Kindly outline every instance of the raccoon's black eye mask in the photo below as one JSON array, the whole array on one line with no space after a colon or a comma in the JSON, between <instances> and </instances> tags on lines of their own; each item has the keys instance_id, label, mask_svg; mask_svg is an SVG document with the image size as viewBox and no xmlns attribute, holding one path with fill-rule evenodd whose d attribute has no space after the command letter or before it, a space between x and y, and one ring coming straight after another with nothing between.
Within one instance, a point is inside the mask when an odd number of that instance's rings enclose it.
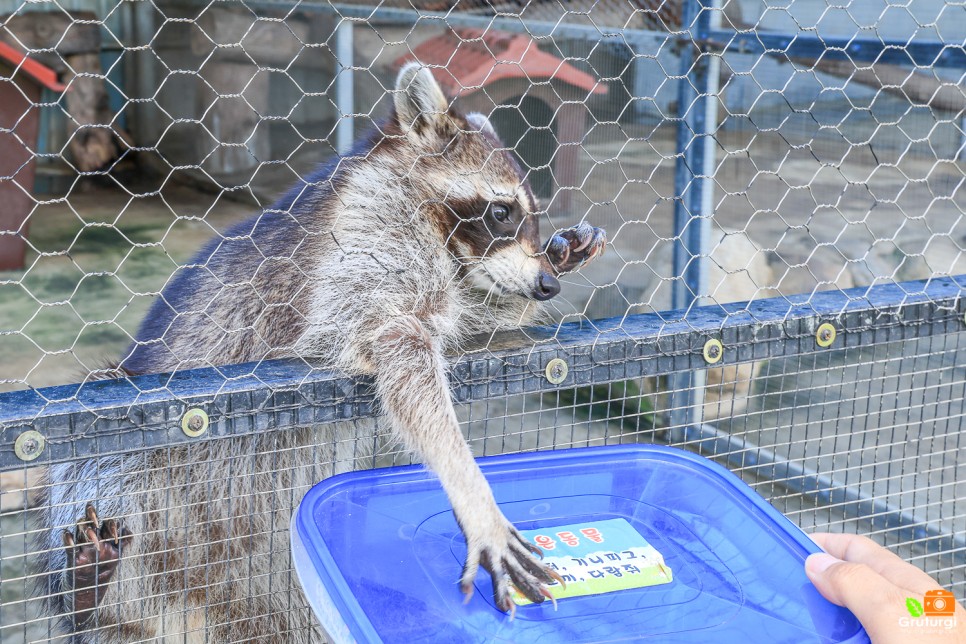
<instances>
[{"instance_id":1,"label":"raccoon's black eye mask","mask_svg":"<svg viewBox=\"0 0 966 644\"><path fill-rule=\"evenodd\" d=\"M494 242L500 245L516 240L520 241L532 237L537 238L536 222L516 201L489 201L478 199L474 200L448 200L445 204L451 214L455 216L452 222L453 235L466 243L481 255L487 250L493 250ZM534 244L539 245L538 239Z\"/></svg>"}]
</instances>

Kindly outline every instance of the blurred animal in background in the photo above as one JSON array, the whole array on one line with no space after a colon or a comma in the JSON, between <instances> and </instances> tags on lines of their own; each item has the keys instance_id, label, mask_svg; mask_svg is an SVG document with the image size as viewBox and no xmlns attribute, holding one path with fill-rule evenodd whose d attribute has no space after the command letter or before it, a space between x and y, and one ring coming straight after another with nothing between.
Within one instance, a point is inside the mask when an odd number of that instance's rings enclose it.
<instances>
[{"instance_id":1,"label":"blurred animal in background","mask_svg":"<svg viewBox=\"0 0 966 644\"><path fill-rule=\"evenodd\" d=\"M783 250L781 255L764 251L742 230L726 230L712 225L706 261L704 305L744 302L783 295L806 299L815 291L851 288L856 285L851 273L842 268L841 256L828 246ZM668 427L671 402L669 379L665 377L625 381L576 389L566 393L564 403L573 405L589 418L619 422L626 432L647 432ZM764 362L755 361L705 368L702 411L702 422L729 422L749 412L757 394L756 387ZM665 311L671 308L671 290L673 282L673 240L662 240L648 253L642 271L634 273L636 284L624 285L627 301L647 302L652 310Z\"/></svg>"},{"instance_id":2,"label":"blurred animal in background","mask_svg":"<svg viewBox=\"0 0 966 644\"><path fill-rule=\"evenodd\" d=\"M101 28L96 14L89 12L71 12L59 10L22 12L0 17L0 40L36 59L56 71L68 89L64 94L64 103L68 117L66 123L68 143L72 161L78 172L87 173L105 169L129 146L130 138L119 126L109 105L107 83L101 65Z\"/></svg>"},{"instance_id":3,"label":"blurred animal in background","mask_svg":"<svg viewBox=\"0 0 966 644\"><path fill-rule=\"evenodd\" d=\"M38 487L43 479L43 472L41 468L33 467L20 470L14 470L0 473L0 512L8 512L33 507L39 491Z\"/></svg>"},{"instance_id":4,"label":"blurred animal in background","mask_svg":"<svg viewBox=\"0 0 966 644\"><path fill-rule=\"evenodd\" d=\"M541 244L535 199L523 173L484 116L453 111L429 70L411 63L398 74L391 117L343 158L332 161L265 211L225 232L175 273L145 319L128 353L110 375L133 375L284 357L312 358L349 373L374 375L381 418L223 439L54 465L48 473L43 551L50 612L63 616L74 641L124 642L183 636L185 641L317 641L321 636L291 575L287 531L293 508L310 485L334 472L371 465L378 423L384 423L438 475L469 547L460 588L470 594L479 566L491 573L496 606L511 611L510 583L536 602L544 601L555 574L532 556L536 549L504 518L461 433L450 397L445 356L471 335L526 324L541 317L541 304L559 293L558 276L574 271L604 252L605 232L585 223L560 231Z\"/></svg>"}]
</instances>

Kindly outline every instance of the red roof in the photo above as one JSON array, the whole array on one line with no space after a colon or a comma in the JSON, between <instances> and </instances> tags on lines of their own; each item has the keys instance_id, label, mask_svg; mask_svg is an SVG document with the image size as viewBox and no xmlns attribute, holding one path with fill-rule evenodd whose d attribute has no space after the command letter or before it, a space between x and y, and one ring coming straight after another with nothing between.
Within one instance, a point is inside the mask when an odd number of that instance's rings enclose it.
<instances>
[{"instance_id":1,"label":"red roof","mask_svg":"<svg viewBox=\"0 0 966 644\"><path fill-rule=\"evenodd\" d=\"M452 96L471 93L498 80L513 78L524 78L534 81L558 80L592 93L605 94L609 89L591 75L553 55L539 50L536 43L528 36L493 30L463 28L450 31L428 40L395 61L398 67L412 60L428 65L445 92Z\"/></svg>"},{"instance_id":2,"label":"red roof","mask_svg":"<svg viewBox=\"0 0 966 644\"><path fill-rule=\"evenodd\" d=\"M55 92L63 92L65 87L58 79L55 71L35 60L29 58L24 54L0 40L0 61L7 61L13 68L21 70L41 85Z\"/></svg>"}]
</instances>

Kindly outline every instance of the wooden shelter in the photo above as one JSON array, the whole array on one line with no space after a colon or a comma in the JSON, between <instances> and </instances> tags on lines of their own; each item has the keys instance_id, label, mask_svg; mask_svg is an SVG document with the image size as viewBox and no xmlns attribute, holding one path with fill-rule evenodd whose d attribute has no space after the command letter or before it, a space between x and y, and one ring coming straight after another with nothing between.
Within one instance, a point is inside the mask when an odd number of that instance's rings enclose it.
<instances>
[{"instance_id":1,"label":"wooden shelter","mask_svg":"<svg viewBox=\"0 0 966 644\"><path fill-rule=\"evenodd\" d=\"M0 152L0 258L0 270L23 269L29 216L35 203L32 196L36 168L35 155L39 127L41 95L45 88L58 93L65 90L54 71L36 60L32 60L5 43L0 42Z\"/></svg>"}]
</instances>

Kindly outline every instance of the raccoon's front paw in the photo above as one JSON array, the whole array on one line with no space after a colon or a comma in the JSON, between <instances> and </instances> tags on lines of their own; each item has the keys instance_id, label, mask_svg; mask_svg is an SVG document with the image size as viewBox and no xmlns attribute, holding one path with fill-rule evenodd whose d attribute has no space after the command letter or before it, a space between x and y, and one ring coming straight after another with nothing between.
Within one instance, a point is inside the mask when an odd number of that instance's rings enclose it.
<instances>
[{"instance_id":1,"label":"raccoon's front paw","mask_svg":"<svg viewBox=\"0 0 966 644\"><path fill-rule=\"evenodd\" d=\"M581 223L574 227L557 232L547 244L546 251L549 259L558 274L574 271L603 253L606 246L606 232L601 228L594 227L586 223Z\"/></svg>"},{"instance_id":2,"label":"raccoon's front paw","mask_svg":"<svg viewBox=\"0 0 966 644\"><path fill-rule=\"evenodd\" d=\"M565 585L561 577L536 559L534 555L542 556L542 551L528 541L508 522L501 516L503 525L493 527L486 537L466 534L468 551L460 582L461 589L468 602L473 592L473 584L480 565L489 572L492 580L494 602L499 609L510 613L511 619L515 614L515 606L510 595L511 584L532 602L541 603L546 599L556 602L547 585L556 582Z\"/></svg>"},{"instance_id":3,"label":"raccoon's front paw","mask_svg":"<svg viewBox=\"0 0 966 644\"><path fill-rule=\"evenodd\" d=\"M87 619L103 598L106 591L105 587L112 577L120 560L122 545L126 545L133 537L131 532L112 519L101 522L93 506L88 504L84 516L79 519L73 531L65 530L62 535L67 559L66 582L73 595L74 621L79 624Z\"/></svg>"}]
</instances>

